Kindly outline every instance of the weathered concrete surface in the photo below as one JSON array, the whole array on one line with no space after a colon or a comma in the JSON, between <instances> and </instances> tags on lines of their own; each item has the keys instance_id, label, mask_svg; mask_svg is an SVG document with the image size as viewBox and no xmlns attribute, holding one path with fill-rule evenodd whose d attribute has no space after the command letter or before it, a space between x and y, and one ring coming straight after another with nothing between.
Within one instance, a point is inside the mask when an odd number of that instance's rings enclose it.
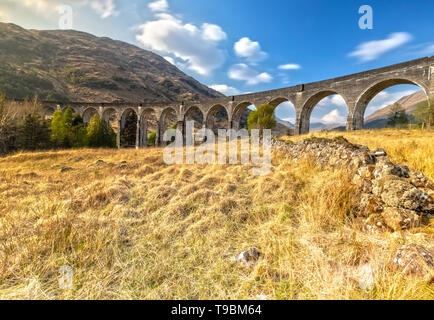
<instances>
[{"instance_id":1,"label":"weathered concrete surface","mask_svg":"<svg viewBox=\"0 0 434 320\"><path fill-rule=\"evenodd\" d=\"M133 111L137 116L137 129L136 147L145 146L145 139L147 131L147 120L150 114L154 115L158 121L157 142L161 142L161 137L166 124L167 115L171 112L176 112L178 128L183 126L187 116L194 108L201 111L204 125L209 124L211 119L220 108L224 108L228 115L228 126L237 130L243 111L250 105L259 105L267 103L277 107L281 102L289 101L294 105L296 112L295 134L304 134L309 132L309 124L312 111L318 102L329 95L338 94L345 100L348 109L347 130L355 130L362 129L364 124L364 115L367 105L379 92L394 85L403 84L411 84L419 86L425 93L428 98L434 99L434 56L410 61L382 68L322 81L273 90L249 94L198 101L179 103L83 103L42 102L49 113L57 109L64 109L68 106L81 115L86 123L94 113L107 120L110 116L118 121L118 128L124 128L126 116Z\"/></svg>"}]
</instances>

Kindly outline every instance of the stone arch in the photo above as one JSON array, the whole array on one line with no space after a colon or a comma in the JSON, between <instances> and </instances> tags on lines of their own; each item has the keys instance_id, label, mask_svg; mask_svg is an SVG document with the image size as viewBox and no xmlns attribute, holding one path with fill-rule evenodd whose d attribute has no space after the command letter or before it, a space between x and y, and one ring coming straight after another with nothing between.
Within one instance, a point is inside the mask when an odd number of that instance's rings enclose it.
<instances>
[{"instance_id":1,"label":"stone arch","mask_svg":"<svg viewBox=\"0 0 434 320\"><path fill-rule=\"evenodd\" d=\"M276 108L278 106L282 103L285 102L291 102L293 104L288 98L282 97L276 97L278 98L273 98L272 100L267 103L270 105L271 105Z\"/></svg>"},{"instance_id":2,"label":"stone arch","mask_svg":"<svg viewBox=\"0 0 434 320\"><path fill-rule=\"evenodd\" d=\"M98 114L99 116L97 109L93 107L87 107L83 112L82 118L84 123L87 125L89 124L91 118L96 114Z\"/></svg>"},{"instance_id":3,"label":"stone arch","mask_svg":"<svg viewBox=\"0 0 434 320\"><path fill-rule=\"evenodd\" d=\"M178 118L178 114L176 109L172 107L167 107L162 111L160 116L158 125L159 129L157 135L158 144L161 145L164 143L163 138L164 134L168 127L175 124L177 125Z\"/></svg>"},{"instance_id":4,"label":"stone arch","mask_svg":"<svg viewBox=\"0 0 434 320\"><path fill-rule=\"evenodd\" d=\"M249 101L245 101L238 104L237 105L234 109L232 116L232 128L237 129L235 130L239 129L240 125L241 118L245 110L250 106L255 104Z\"/></svg>"},{"instance_id":5,"label":"stone arch","mask_svg":"<svg viewBox=\"0 0 434 320\"><path fill-rule=\"evenodd\" d=\"M204 114L200 107L196 106L191 106L185 111L183 120L185 122L189 120L194 120L196 126L196 122L201 128L204 124Z\"/></svg>"},{"instance_id":6,"label":"stone arch","mask_svg":"<svg viewBox=\"0 0 434 320\"><path fill-rule=\"evenodd\" d=\"M76 108L74 108L70 106L67 105L61 108L62 112L65 112L68 107L71 108L72 111L75 115L77 113L75 109Z\"/></svg>"},{"instance_id":7,"label":"stone arch","mask_svg":"<svg viewBox=\"0 0 434 320\"><path fill-rule=\"evenodd\" d=\"M140 116L140 130L139 147L142 147L155 146L156 142L156 138L152 145L148 143L148 137L149 139L151 133L155 131L156 134L158 131L158 117L157 112L153 108L147 107L142 112Z\"/></svg>"},{"instance_id":8,"label":"stone arch","mask_svg":"<svg viewBox=\"0 0 434 320\"><path fill-rule=\"evenodd\" d=\"M136 111L132 108L126 108L122 113L120 119L120 147L129 148L137 146L138 116Z\"/></svg>"},{"instance_id":9,"label":"stone arch","mask_svg":"<svg viewBox=\"0 0 434 320\"><path fill-rule=\"evenodd\" d=\"M53 115L56 110L56 108L51 106L44 106L42 109L43 115L42 115L44 120L47 120L52 119Z\"/></svg>"},{"instance_id":10,"label":"stone arch","mask_svg":"<svg viewBox=\"0 0 434 320\"><path fill-rule=\"evenodd\" d=\"M359 130L363 129L364 123L364 115L367 107L370 101L378 94L382 91L396 85L413 85L417 86L422 89L425 93L428 100L429 98L428 90L421 84L417 81L412 80L403 78L393 78L391 79L383 80L370 85L367 89L363 91L361 95L357 99L355 105L354 111L349 115L347 127L348 130Z\"/></svg>"},{"instance_id":11,"label":"stone arch","mask_svg":"<svg viewBox=\"0 0 434 320\"><path fill-rule=\"evenodd\" d=\"M212 106L206 114L205 117L205 121L206 127L212 130L216 133L217 133L218 129L228 129L229 127L229 123L230 119L229 117L229 113L227 109L224 105L220 104L215 104L217 105ZM218 121L219 117L223 118L227 118L226 119L225 121Z\"/></svg>"},{"instance_id":12,"label":"stone arch","mask_svg":"<svg viewBox=\"0 0 434 320\"><path fill-rule=\"evenodd\" d=\"M119 129L119 114L118 110L112 107L108 107L110 108L105 108L102 115L102 119L107 122L112 129L117 133L118 133Z\"/></svg>"},{"instance_id":13,"label":"stone arch","mask_svg":"<svg viewBox=\"0 0 434 320\"><path fill-rule=\"evenodd\" d=\"M350 113L348 101L346 97L342 94L337 91L333 90L325 90L316 93L309 97L304 103L300 113L299 118L295 126L295 130L301 134L305 134L309 133L310 125L310 118L313 110L318 103L325 98L332 95L340 95L344 100L347 107L348 113Z\"/></svg>"},{"instance_id":14,"label":"stone arch","mask_svg":"<svg viewBox=\"0 0 434 320\"><path fill-rule=\"evenodd\" d=\"M290 99L282 97L278 97L271 100L268 104L273 106L274 108L276 118L281 121L277 121L276 126L272 132L274 136L290 135L294 135L294 130L296 115L296 110L295 105ZM290 108L284 108L286 103ZM292 118L290 120L286 118Z\"/></svg>"}]
</instances>

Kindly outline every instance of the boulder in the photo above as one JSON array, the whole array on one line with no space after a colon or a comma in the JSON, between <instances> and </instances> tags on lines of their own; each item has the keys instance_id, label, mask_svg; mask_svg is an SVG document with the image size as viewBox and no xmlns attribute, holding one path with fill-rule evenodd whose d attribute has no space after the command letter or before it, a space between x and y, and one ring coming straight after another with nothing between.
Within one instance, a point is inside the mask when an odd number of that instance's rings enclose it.
<instances>
[{"instance_id":1,"label":"boulder","mask_svg":"<svg viewBox=\"0 0 434 320\"><path fill-rule=\"evenodd\" d=\"M382 213L385 222L392 230L396 231L413 228L420 227L421 218L415 211L399 208L386 207Z\"/></svg>"},{"instance_id":2,"label":"boulder","mask_svg":"<svg viewBox=\"0 0 434 320\"><path fill-rule=\"evenodd\" d=\"M432 282L434 279L434 253L432 249L428 249L415 243L411 243L403 246L398 249L393 260L394 266L402 271L405 275L413 275L421 277L427 280Z\"/></svg>"},{"instance_id":3,"label":"boulder","mask_svg":"<svg viewBox=\"0 0 434 320\"><path fill-rule=\"evenodd\" d=\"M261 254L256 248L253 247L239 254L237 258L236 259L237 262L247 267L252 267L256 264L259 259Z\"/></svg>"},{"instance_id":4,"label":"boulder","mask_svg":"<svg viewBox=\"0 0 434 320\"><path fill-rule=\"evenodd\" d=\"M384 179L377 185L374 184L373 193L379 195L381 199L387 206L407 209L416 211L421 209L426 201L428 200L428 196L423 192L415 187L411 184L409 182L397 179Z\"/></svg>"},{"instance_id":5,"label":"boulder","mask_svg":"<svg viewBox=\"0 0 434 320\"><path fill-rule=\"evenodd\" d=\"M73 170L73 168L69 167L64 167L60 169L60 172L63 173Z\"/></svg>"}]
</instances>

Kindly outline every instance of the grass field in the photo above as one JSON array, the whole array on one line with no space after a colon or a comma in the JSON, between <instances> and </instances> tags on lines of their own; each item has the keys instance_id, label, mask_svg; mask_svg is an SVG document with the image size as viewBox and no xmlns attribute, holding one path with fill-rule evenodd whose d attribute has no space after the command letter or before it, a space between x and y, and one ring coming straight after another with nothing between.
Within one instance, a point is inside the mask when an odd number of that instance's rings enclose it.
<instances>
[{"instance_id":1,"label":"grass field","mask_svg":"<svg viewBox=\"0 0 434 320\"><path fill-rule=\"evenodd\" d=\"M0 299L252 299L261 294L270 299L434 299L434 287L416 278L408 278L393 270L391 260L397 248L403 244L413 242L429 247L433 244L434 234L431 227L418 232L366 233L353 216L357 205L356 191L346 170L318 169L309 162L294 163L283 153L273 153L272 172L266 176L252 176L250 166L234 165L223 166L179 165L169 166L163 163L162 149L132 150L85 150L20 153L0 159ZM434 132L382 130L350 133L320 133L314 134L329 137L342 134L352 142L386 149L392 159L417 169L434 179ZM232 262L233 256L253 246L258 248L263 255L255 268L248 270ZM64 265L73 267L73 289L61 290L58 283L59 268ZM370 265L375 275L374 290L360 290L358 280L365 265ZM61 167L73 167L71 171L60 173ZM89 166L99 159L106 163ZM304 137L290 137L298 141ZM82 161L74 162L80 156Z\"/></svg>"}]
</instances>

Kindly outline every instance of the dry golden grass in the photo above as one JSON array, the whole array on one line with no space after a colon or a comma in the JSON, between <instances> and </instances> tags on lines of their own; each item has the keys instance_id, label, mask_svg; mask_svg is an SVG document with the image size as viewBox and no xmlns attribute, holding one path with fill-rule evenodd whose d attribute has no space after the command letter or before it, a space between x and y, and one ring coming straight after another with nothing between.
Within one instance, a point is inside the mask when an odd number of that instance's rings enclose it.
<instances>
[{"instance_id":1,"label":"dry golden grass","mask_svg":"<svg viewBox=\"0 0 434 320\"><path fill-rule=\"evenodd\" d=\"M283 154L274 153L272 171L268 176L252 176L250 166L236 166L164 165L161 148L144 150L83 150L16 154L0 160L0 299L253 299L260 293L271 299L434 299L433 287L418 279L404 277L392 269L390 262L397 247L412 241L429 247L433 239L432 229L426 228L416 233L365 233L353 217L357 200L348 173L343 170L321 170L308 162L295 164ZM356 142L385 147L390 153L394 132L385 131L376 133L358 133L350 138ZM253 270L247 270L231 262L232 256L253 245L264 254ZM433 150L419 132L405 132L405 145L418 144L419 148L404 149L432 155ZM357 281L362 265L370 264L375 274L375 289L361 291ZM73 266L73 289L61 290L58 284L59 268L64 265ZM410 154L404 154L409 164L413 161L422 168L432 168L432 163L419 162ZM89 166L100 158L110 164ZM73 167L72 171L60 173L61 167ZM127 168L117 168L121 161L127 161ZM80 162L73 161L79 157L85 158Z\"/></svg>"}]
</instances>

